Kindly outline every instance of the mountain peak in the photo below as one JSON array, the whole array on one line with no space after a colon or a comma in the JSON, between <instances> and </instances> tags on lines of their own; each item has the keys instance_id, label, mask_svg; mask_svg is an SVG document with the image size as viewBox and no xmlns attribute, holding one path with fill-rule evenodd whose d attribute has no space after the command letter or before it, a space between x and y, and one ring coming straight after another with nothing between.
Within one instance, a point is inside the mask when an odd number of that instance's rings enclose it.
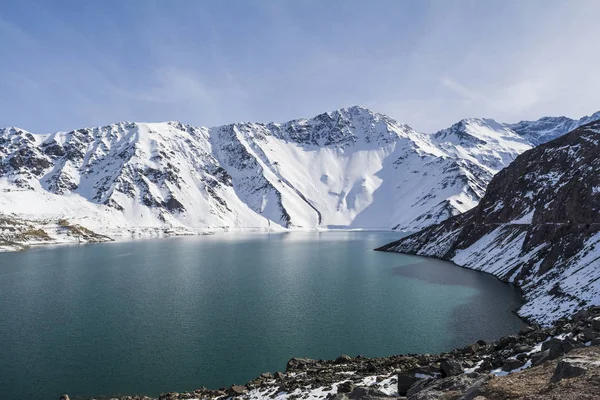
<instances>
[{"instance_id":1,"label":"mountain peak","mask_svg":"<svg viewBox=\"0 0 600 400\"><path fill-rule=\"evenodd\" d=\"M456 144L462 144L474 142L485 142L491 139L497 140L501 138L522 139L511 130L504 125L490 118L468 118L460 120L449 128L438 131L434 136L437 140L446 141ZM524 142L526 140L519 140Z\"/></svg>"},{"instance_id":2,"label":"mountain peak","mask_svg":"<svg viewBox=\"0 0 600 400\"><path fill-rule=\"evenodd\" d=\"M23 134L27 134L31 132L28 132L28 131L18 127L14 126L7 126L9 127L0 128L0 132L4 135Z\"/></svg>"},{"instance_id":3,"label":"mountain peak","mask_svg":"<svg viewBox=\"0 0 600 400\"><path fill-rule=\"evenodd\" d=\"M355 105L348 107L344 107L338 110L339 111L345 111L355 113L359 113L366 112L371 114L375 114L375 112L366 107L359 105Z\"/></svg>"},{"instance_id":4,"label":"mountain peak","mask_svg":"<svg viewBox=\"0 0 600 400\"><path fill-rule=\"evenodd\" d=\"M376 112L368 108L358 105L354 105L356 106L346 107L323 113L316 116L311 119L335 118L352 119L362 119L360 118L379 120L394 121L386 115Z\"/></svg>"},{"instance_id":5,"label":"mountain peak","mask_svg":"<svg viewBox=\"0 0 600 400\"><path fill-rule=\"evenodd\" d=\"M304 145L319 146L330 146L334 145L343 148L359 143L363 143L375 145L383 145L396 141L399 137L417 133L407 125L401 125L386 115L375 112L365 107L356 105L323 113L311 118L303 118L281 123L271 123L266 125L273 133L277 137Z\"/></svg>"}]
</instances>

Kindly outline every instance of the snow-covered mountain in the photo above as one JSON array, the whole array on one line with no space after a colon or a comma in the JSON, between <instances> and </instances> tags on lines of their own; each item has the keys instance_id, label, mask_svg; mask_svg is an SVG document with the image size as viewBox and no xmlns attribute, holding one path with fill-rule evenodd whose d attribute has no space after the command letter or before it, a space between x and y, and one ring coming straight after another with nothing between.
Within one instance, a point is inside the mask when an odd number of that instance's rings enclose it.
<instances>
[{"instance_id":1,"label":"snow-covered mountain","mask_svg":"<svg viewBox=\"0 0 600 400\"><path fill-rule=\"evenodd\" d=\"M486 119L467 119L435 134L421 133L386 116L361 107L352 107L280 124L239 123L213 128L195 127L176 122L154 123L123 123L44 135L30 133L18 128L0 129L0 212L29 219L66 217L73 222L107 234L115 234L134 231L164 231L185 232L209 229L348 228L417 230L473 208L481 198L492 176L533 145L505 125Z\"/></svg>"},{"instance_id":2,"label":"snow-covered mountain","mask_svg":"<svg viewBox=\"0 0 600 400\"><path fill-rule=\"evenodd\" d=\"M493 274L501 279L521 286L526 294L526 304L518 310L520 315L544 323L550 323L584 306L600 304L600 172L600 120L583 126L568 134L524 153L492 179L483 198L476 208L381 248L381 250L417 254L451 260L459 265Z\"/></svg>"},{"instance_id":3,"label":"snow-covered mountain","mask_svg":"<svg viewBox=\"0 0 600 400\"><path fill-rule=\"evenodd\" d=\"M544 117L535 121L523 121L513 124L506 124L506 126L525 138L534 145L538 145L552 140L588 123L600 120L600 111L589 116L585 116L578 120L572 119L564 116L558 117Z\"/></svg>"}]
</instances>

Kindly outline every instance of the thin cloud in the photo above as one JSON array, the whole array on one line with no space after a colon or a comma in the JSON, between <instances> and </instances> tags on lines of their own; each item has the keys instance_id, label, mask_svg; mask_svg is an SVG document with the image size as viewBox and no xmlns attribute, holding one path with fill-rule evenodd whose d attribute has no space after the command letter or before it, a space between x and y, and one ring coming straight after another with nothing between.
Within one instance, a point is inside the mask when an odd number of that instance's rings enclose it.
<instances>
[{"instance_id":1,"label":"thin cloud","mask_svg":"<svg viewBox=\"0 0 600 400\"><path fill-rule=\"evenodd\" d=\"M600 26L595 19L600 12L599 1L564 2L549 0L532 0L527 2L477 1L446 2L434 1L412 2L308 1L299 3L267 1L238 3L179 1L175 4L139 1L85 4L67 12L46 1L25 2L0 2L0 50L6 56L0 67L1 108L0 125L17 125L35 131L63 130L124 120L178 120L197 125L218 125L242 120L268 122L304 117L354 104L367 105L421 131L435 131L469 116L483 116L509 122L549 115L583 116L600 109L600 76L595 72L600 56L595 38L600 36Z\"/></svg>"}]
</instances>

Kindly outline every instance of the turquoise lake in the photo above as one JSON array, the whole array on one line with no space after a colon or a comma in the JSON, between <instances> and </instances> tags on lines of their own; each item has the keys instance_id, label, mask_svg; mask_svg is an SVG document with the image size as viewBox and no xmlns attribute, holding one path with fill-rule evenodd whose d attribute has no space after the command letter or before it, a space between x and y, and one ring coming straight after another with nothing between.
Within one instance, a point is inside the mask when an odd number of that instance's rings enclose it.
<instances>
[{"instance_id":1,"label":"turquoise lake","mask_svg":"<svg viewBox=\"0 0 600 400\"><path fill-rule=\"evenodd\" d=\"M156 395L163 392L191 390L201 386L216 388L245 382L266 371L283 371L290 357L334 358L341 354L375 356L405 353L435 353L471 343L479 339L492 340L519 330L523 324L512 312L520 303L518 290L484 273L464 269L443 261L413 256L376 252L371 249L402 237L396 232L347 232L295 233L221 235L140 240L103 244L38 248L18 253L0 253L0 392L5 399L52 400L64 393L77 397L125 394Z\"/></svg>"}]
</instances>

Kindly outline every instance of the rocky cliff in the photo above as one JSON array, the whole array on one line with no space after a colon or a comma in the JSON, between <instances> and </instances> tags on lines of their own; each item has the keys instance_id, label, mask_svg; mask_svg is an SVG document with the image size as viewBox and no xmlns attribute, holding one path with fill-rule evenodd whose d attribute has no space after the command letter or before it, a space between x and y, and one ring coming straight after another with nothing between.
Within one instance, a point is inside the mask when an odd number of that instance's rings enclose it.
<instances>
[{"instance_id":1,"label":"rocky cliff","mask_svg":"<svg viewBox=\"0 0 600 400\"><path fill-rule=\"evenodd\" d=\"M490 273L507 282L516 284L524 290L526 302L518 311L519 315L541 323L550 323L582 306L600 303L600 122L592 122L552 141L525 152L492 179L482 200L474 209L383 247L377 250L432 256L452 261L458 265Z\"/></svg>"}]
</instances>

